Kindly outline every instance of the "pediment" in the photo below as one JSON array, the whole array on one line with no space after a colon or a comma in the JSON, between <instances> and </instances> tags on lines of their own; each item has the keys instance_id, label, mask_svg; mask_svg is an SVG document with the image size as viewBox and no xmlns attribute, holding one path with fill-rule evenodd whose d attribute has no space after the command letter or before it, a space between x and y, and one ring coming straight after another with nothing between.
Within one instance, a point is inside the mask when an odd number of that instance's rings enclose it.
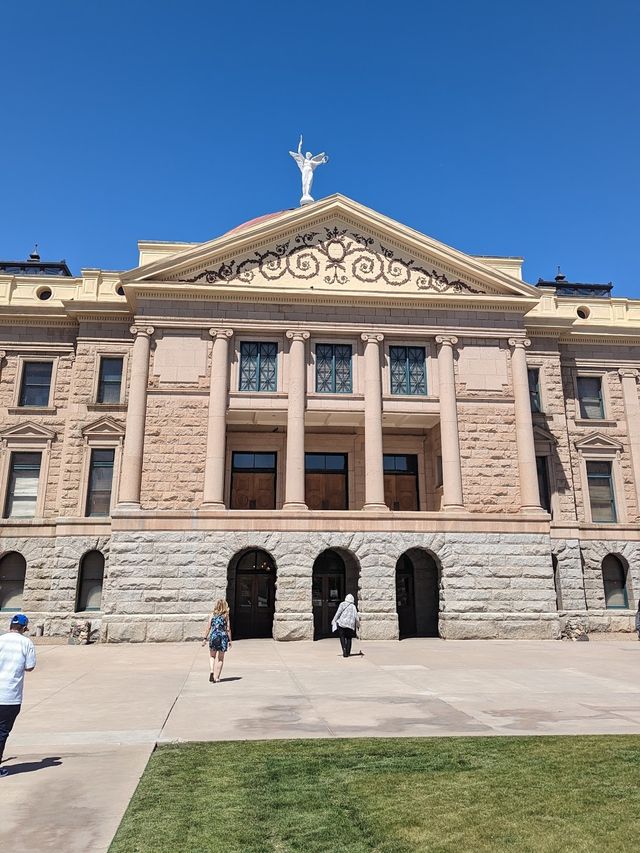
<instances>
[{"instance_id":1,"label":"pediment","mask_svg":"<svg viewBox=\"0 0 640 853\"><path fill-rule=\"evenodd\" d=\"M577 449L582 451L589 450L600 450L614 452L622 451L623 447L622 443L611 437L601 432L594 432L574 442Z\"/></svg>"},{"instance_id":2,"label":"pediment","mask_svg":"<svg viewBox=\"0 0 640 853\"><path fill-rule=\"evenodd\" d=\"M55 432L34 422L26 421L11 427L0 432L0 438L4 440L47 441L52 441L57 437Z\"/></svg>"},{"instance_id":3,"label":"pediment","mask_svg":"<svg viewBox=\"0 0 640 853\"><path fill-rule=\"evenodd\" d=\"M125 433L124 426L111 418L105 416L88 425L81 430L84 437L111 437L121 439Z\"/></svg>"},{"instance_id":4,"label":"pediment","mask_svg":"<svg viewBox=\"0 0 640 853\"><path fill-rule=\"evenodd\" d=\"M554 445L558 443L556 437L552 433L540 426L534 425L533 429L534 437L535 441L541 444L546 443Z\"/></svg>"},{"instance_id":5,"label":"pediment","mask_svg":"<svg viewBox=\"0 0 640 853\"><path fill-rule=\"evenodd\" d=\"M345 292L435 296L450 295L473 298L509 296L529 302L540 297L535 288L504 272L489 267L478 260L341 196L333 196L310 205L258 220L216 239L131 271L123 276L123 281L150 284L157 282L224 289L249 289L310 290L316 292Z\"/></svg>"}]
</instances>

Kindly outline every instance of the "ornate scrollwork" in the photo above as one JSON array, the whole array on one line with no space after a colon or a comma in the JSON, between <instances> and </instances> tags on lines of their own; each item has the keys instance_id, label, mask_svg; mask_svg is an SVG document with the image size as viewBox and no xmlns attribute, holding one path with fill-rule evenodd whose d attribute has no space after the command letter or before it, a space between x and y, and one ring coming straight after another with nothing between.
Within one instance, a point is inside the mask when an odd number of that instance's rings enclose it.
<instances>
[{"instance_id":1,"label":"ornate scrollwork","mask_svg":"<svg viewBox=\"0 0 640 853\"><path fill-rule=\"evenodd\" d=\"M336 226L325 229L323 238L318 231L304 232L264 252L255 251L253 256L240 261L230 260L213 269L207 269L183 281L187 283L205 282L212 284L237 282L247 284L256 281L275 281L287 274L295 279L306 280L321 278L325 284L347 285L352 279L367 285L382 282L394 287L401 287L414 281L418 290L476 294L483 293L460 279L450 279L443 273L417 265L414 261L399 257L394 250L367 236Z\"/></svg>"}]
</instances>

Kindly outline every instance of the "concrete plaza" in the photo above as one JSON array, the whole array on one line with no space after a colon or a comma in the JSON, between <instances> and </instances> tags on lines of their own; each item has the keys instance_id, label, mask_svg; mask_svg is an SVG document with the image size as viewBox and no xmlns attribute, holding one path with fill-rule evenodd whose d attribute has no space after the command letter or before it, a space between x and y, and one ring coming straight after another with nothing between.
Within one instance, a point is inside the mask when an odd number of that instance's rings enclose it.
<instances>
[{"instance_id":1,"label":"concrete plaza","mask_svg":"<svg viewBox=\"0 0 640 853\"><path fill-rule=\"evenodd\" d=\"M174 741L321 737L640 733L640 644L634 638L585 643L541 641L464 641L416 640L355 643L365 654L343 660L337 640L286 644L265 640L237 641L227 658L221 684L208 683L207 651L198 644L39 646L37 671L27 677L25 703L5 752L11 775L0 781L0 850L19 837L21 848L84 853L106 851L155 744Z\"/></svg>"}]
</instances>

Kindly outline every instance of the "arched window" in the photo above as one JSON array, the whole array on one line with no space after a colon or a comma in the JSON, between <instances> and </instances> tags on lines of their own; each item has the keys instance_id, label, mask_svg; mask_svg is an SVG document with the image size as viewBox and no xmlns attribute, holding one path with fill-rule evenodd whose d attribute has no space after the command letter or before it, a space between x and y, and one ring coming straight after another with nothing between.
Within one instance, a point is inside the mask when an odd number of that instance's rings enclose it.
<instances>
[{"instance_id":1,"label":"arched window","mask_svg":"<svg viewBox=\"0 0 640 853\"><path fill-rule=\"evenodd\" d=\"M602 561L602 568L605 602L607 608L628 608L628 598L626 584L626 571L620 559L616 556L612 554L608 554Z\"/></svg>"},{"instance_id":2,"label":"arched window","mask_svg":"<svg viewBox=\"0 0 640 853\"><path fill-rule=\"evenodd\" d=\"M101 609L101 602L104 572L104 556L100 551L94 550L86 553L80 562L80 566L76 607L76 612L91 611L97 611Z\"/></svg>"},{"instance_id":3,"label":"arched window","mask_svg":"<svg viewBox=\"0 0 640 853\"><path fill-rule=\"evenodd\" d=\"M9 552L3 556L0 562L0 611L18 611L22 609L26 569L26 562L23 556L17 552Z\"/></svg>"}]
</instances>

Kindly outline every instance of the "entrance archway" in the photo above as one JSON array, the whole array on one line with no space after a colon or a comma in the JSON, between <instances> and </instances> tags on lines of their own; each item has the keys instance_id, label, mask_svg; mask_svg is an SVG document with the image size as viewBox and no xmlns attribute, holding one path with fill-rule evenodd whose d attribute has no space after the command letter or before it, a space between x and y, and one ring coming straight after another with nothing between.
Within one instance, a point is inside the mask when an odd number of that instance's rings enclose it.
<instances>
[{"instance_id":1,"label":"entrance archway","mask_svg":"<svg viewBox=\"0 0 640 853\"><path fill-rule=\"evenodd\" d=\"M232 615L232 631L234 639L272 637L275 607L276 566L272 557L265 551L253 548L238 555L230 563L229 570L227 598L229 602Z\"/></svg>"},{"instance_id":2,"label":"entrance archway","mask_svg":"<svg viewBox=\"0 0 640 853\"><path fill-rule=\"evenodd\" d=\"M396 563L396 600L400 639L413 636L428 637L439 637L439 588L440 574L439 567L434 557L425 550L414 548L402 554Z\"/></svg>"},{"instance_id":3,"label":"entrance archway","mask_svg":"<svg viewBox=\"0 0 640 853\"><path fill-rule=\"evenodd\" d=\"M324 551L316 558L313 568L312 591L312 600L314 624L314 639L318 640L332 635L331 622L338 606L347 593L352 593L357 603L359 572L359 567L354 557L350 554L337 549L329 549Z\"/></svg>"}]
</instances>

